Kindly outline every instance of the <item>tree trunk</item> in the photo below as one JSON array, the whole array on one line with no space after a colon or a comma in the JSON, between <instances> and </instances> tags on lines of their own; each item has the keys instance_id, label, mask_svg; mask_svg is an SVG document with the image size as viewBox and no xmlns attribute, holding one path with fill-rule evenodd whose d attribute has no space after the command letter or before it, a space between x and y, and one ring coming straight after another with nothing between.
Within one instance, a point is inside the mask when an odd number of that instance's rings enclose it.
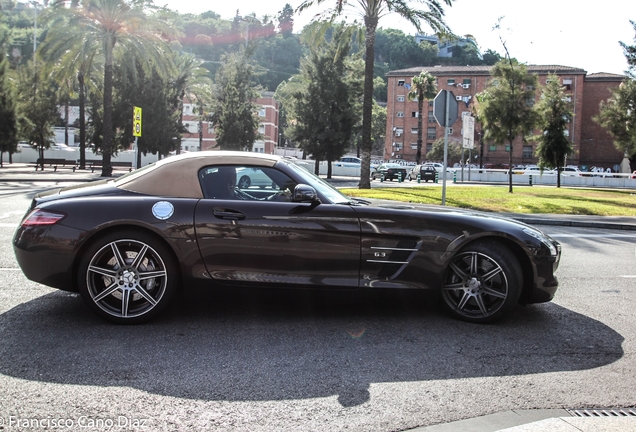
<instances>
[{"instance_id":1,"label":"tree trunk","mask_svg":"<svg viewBox=\"0 0 636 432\"><path fill-rule=\"evenodd\" d=\"M106 47L105 51L104 84L103 88L104 94L103 102L104 106L103 121L102 164L102 177L108 177L112 176L111 157L113 153L113 133L112 129L113 91L113 52L113 42L108 38L105 43Z\"/></svg>"},{"instance_id":2,"label":"tree trunk","mask_svg":"<svg viewBox=\"0 0 636 432\"><path fill-rule=\"evenodd\" d=\"M79 94L79 117L80 139L79 147L80 149L80 158L79 169L85 169L86 157L86 133L85 110L85 97L84 76L83 72L78 72Z\"/></svg>"},{"instance_id":3,"label":"tree trunk","mask_svg":"<svg viewBox=\"0 0 636 432\"><path fill-rule=\"evenodd\" d=\"M378 21L378 17L365 17L365 26L366 30L365 39L365 61L363 107L361 157L361 169L359 189L371 189L370 176L370 168L372 145L371 139L372 127L373 86L374 70L374 50L375 34Z\"/></svg>"},{"instance_id":4,"label":"tree trunk","mask_svg":"<svg viewBox=\"0 0 636 432\"><path fill-rule=\"evenodd\" d=\"M508 141L510 142L509 155L509 193L513 193L512 176L513 167L512 166L512 159L513 147L512 138Z\"/></svg>"},{"instance_id":5,"label":"tree trunk","mask_svg":"<svg viewBox=\"0 0 636 432\"><path fill-rule=\"evenodd\" d=\"M420 164L422 149L422 133L423 135L422 126L422 119L423 103L423 99L421 96L418 100L418 132L417 143L416 164L418 165Z\"/></svg>"}]
</instances>

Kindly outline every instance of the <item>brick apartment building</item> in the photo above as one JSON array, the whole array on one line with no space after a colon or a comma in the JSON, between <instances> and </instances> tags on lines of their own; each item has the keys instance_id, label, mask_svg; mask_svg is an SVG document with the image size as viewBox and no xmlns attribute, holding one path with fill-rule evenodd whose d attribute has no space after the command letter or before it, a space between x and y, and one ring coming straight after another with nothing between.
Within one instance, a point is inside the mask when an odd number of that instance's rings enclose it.
<instances>
[{"instance_id":1,"label":"brick apartment building","mask_svg":"<svg viewBox=\"0 0 636 432\"><path fill-rule=\"evenodd\" d=\"M188 133L183 134L181 146L181 150L189 151L210 150L221 150L216 145L216 137L213 124L208 122L204 122L200 125L203 130L199 131L198 109L197 105L193 103L187 97L184 100L182 118L184 126L188 129ZM279 115L279 106L277 101L273 97L273 92L265 92L255 101L259 108L258 115L260 119L258 133L264 137L255 142L252 147L252 152L274 154L276 150L279 133L278 129Z\"/></svg>"},{"instance_id":2,"label":"brick apartment building","mask_svg":"<svg viewBox=\"0 0 636 432\"><path fill-rule=\"evenodd\" d=\"M388 72L387 121L384 160L397 160L416 161L418 121L417 102L408 100L407 96L412 78L424 70L437 77L438 90L451 90L458 103L458 119L452 126L448 141L462 143L462 113L471 111L477 94L485 89L490 80L490 66L438 66L434 67L419 67ZM567 132L575 150L574 154L567 160L567 164L593 166L612 167L621 162L623 155L614 147L612 137L592 119L598 114L600 101L608 99L611 95L611 90L619 85L625 76L605 73L588 74L583 69L556 65L529 65L527 70L538 75L537 100L540 96L540 86L545 85L549 74L554 73L558 76L573 104L574 117ZM444 137L444 128L439 126L433 116L433 101L424 104L422 128L422 161L426 160L426 152L430 151L435 140ZM481 125L477 123L473 159L479 154L479 147L483 144L483 164L509 163L509 145L483 141L480 145L479 133ZM513 164L530 164L539 161L534 155L537 143L524 141L519 136L513 143Z\"/></svg>"}]
</instances>

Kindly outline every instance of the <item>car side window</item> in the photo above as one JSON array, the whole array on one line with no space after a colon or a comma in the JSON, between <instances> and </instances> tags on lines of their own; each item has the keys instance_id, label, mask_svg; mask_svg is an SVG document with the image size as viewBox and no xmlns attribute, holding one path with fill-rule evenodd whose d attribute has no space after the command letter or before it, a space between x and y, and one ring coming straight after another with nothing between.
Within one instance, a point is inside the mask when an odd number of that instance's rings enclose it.
<instances>
[{"instance_id":1,"label":"car side window","mask_svg":"<svg viewBox=\"0 0 636 432\"><path fill-rule=\"evenodd\" d=\"M289 201L293 190L296 185L294 181L281 171L268 167L232 165L206 166L199 171L199 177L204 199L271 201Z\"/></svg>"}]
</instances>

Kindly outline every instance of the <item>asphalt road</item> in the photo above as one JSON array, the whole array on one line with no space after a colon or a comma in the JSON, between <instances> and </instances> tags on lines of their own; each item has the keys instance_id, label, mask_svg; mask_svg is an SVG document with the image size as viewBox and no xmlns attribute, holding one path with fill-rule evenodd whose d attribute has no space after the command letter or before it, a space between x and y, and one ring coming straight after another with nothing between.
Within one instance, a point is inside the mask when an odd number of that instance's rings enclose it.
<instances>
[{"instance_id":1,"label":"asphalt road","mask_svg":"<svg viewBox=\"0 0 636 432\"><path fill-rule=\"evenodd\" d=\"M76 295L53 290L26 280L17 267L11 247L11 237L33 193L49 184L3 183L0 192L0 430L62 429L71 430L129 430L332 431L337 430L394 431L464 419L514 409L620 407L635 406L636 348L636 232L559 227L540 227L563 243L564 256L558 274L561 286L553 303L518 308L513 315L494 325L476 325L455 321L437 310L434 296L417 292L381 292L365 295L336 292L266 292L250 290L212 292L193 286L162 319L140 326L112 326L94 316Z\"/></svg>"}]
</instances>

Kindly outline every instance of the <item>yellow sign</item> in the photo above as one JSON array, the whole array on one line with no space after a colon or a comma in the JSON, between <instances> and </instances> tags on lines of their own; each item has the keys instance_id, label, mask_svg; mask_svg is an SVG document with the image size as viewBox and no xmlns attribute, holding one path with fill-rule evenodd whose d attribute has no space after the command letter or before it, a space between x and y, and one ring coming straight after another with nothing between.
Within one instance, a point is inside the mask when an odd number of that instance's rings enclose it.
<instances>
[{"instance_id":1,"label":"yellow sign","mask_svg":"<svg viewBox=\"0 0 636 432\"><path fill-rule=\"evenodd\" d=\"M133 136L138 137L142 136L142 109L143 108L134 106L133 109Z\"/></svg>"}]
</instances>

